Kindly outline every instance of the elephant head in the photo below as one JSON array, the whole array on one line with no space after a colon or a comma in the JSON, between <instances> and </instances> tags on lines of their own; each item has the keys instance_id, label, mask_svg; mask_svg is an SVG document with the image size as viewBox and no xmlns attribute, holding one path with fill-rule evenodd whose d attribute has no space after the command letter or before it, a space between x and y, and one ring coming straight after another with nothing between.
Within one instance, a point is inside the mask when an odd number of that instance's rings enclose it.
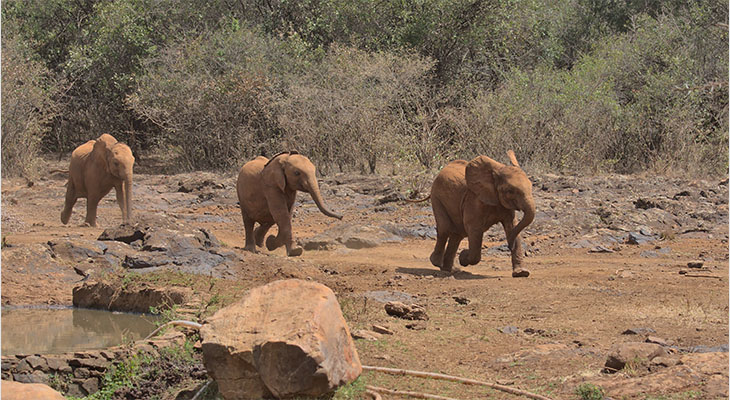
<instances>
[{"instance_id":1,"label":"elephant head","mask_svg":"<svg viewBox=\"0 0 730 400\"><path fill-rule=\"evenodd\" d=\"M509 150L507 154L512 165L505 165L485 156L480 156L470 161L466 168L466 179L468 189L474 193L480 201L491 206L501 206L508 209L522 211L524 217L511 231L507 236L508 245L512 250L515 240L520 232L534 220L535 214L535 205L532 193L532 184L525 172L521 169L513 151Z\"/></svg>"},{"instance_id":2,"label":"elephant head","mask_svg":"<svg viewBox=\"0 0 730 400\"><path fill-rule=\"evenodd\" d=\"M310 194L313 200L321 212L326 215L333 218L342 219L342 215L337 214L328 210L321 195L316 176L316 168L308 158L293 151L278 154L271 159L264 168L262 175L265 185L273 185L283 192L292 191L302 191Z\"/></svg>"},{"instance_id":3,"label":"elephant head","mask_svg":"<svg viewBox=\"0 0 730 400\"><path fill-rule=\"evenodd\" d=\"M121 181L122 189L118 195L118 199L123 216L123 222L128 223L131 219L132 186L133 176L133 167L135 160L131 150L126 144L117 142L111 135L103 134L95 141L91 156L99 163L101 168L117 181Z\"/></svg>"}]
</instances>

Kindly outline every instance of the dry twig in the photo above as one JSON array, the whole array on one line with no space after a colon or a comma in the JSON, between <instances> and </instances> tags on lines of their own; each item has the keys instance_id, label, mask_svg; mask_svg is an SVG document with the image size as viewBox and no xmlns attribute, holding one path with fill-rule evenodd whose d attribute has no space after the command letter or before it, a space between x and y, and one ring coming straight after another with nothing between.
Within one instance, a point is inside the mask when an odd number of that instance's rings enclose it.
<instances>
[{"instance_id":1,"label":"dry twig","mask_svg":"<svg viewBox=\"0 0 730 400\"><path fill-rule=\"evenodd\" d=\"M483 386L508 393L512 394L519 395L538 400L551 400L550 398L540 395L502 385L453 376L435 373L380 367L367 366L363 365L362 368L367 371L375 371L387 373L395 375L406 375L450 381L473 385Z\"/></svg>"},{"instance_id":2,"label":"dry twig","mask_svg":"<svg viewBox=\"0 0 730 400\"><path fill-rule=\"evenodd\" d=\"M423 393L407 391L395 390L385 388L366 385L366 389L368 389L368 393L375 392L375 393L380 392L388 394L395 395L407 396L424 399L445 400L459 400L453 398L445 397Z\"/></svg>"}]
</instances>

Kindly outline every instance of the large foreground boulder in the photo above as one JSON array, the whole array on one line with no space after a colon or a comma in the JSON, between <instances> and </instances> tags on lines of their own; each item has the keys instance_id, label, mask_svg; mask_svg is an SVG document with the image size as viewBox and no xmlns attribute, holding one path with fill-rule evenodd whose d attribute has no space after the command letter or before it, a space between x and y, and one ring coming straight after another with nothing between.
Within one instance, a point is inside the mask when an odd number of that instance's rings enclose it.
<instances>
[{"instance_id":1,"label":"large foreground boulder","mask_svg":"<svg viewBox=\"0 0 730 400\"><path fill-rule=\"evenodd\" d=\"M219 311L207 320L201 329L203 357L206 369L218 384L220 392L226 400L303 396L319 396L332 391L339 386L352 381L360 375L362 369L358 355L334 293L322 284L294 279L276 281L251 290L243 299Z\"/></svg>"},{"instance_id":2,"label":"large foreground boulder","mask_svg":"<svg viewBox=\"0 0 730 400\"><path fill-rule=\"evenodd\" d=\"M30 399L39 400L64 400L64 398L61 394L45 384L35 383L22 383L3 380L1 384L1 396L3 400L26 400Z\"/></svg>"}]
</instances>

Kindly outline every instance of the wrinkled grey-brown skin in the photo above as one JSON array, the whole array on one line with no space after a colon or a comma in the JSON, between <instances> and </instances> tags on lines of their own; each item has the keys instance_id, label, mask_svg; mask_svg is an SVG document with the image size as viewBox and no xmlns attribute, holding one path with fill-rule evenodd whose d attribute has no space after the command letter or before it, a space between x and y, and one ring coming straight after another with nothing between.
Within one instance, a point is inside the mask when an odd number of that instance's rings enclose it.
<instances>
[{"instance_id":1,"label":"wrinkled grey-brown skin","mask_svg":"<svg viewBox=\"0 0 730 400\"><path fill-rule=\"evenodd\" d=\"M125 144L119 142L112 136L108 134L102 134L98 139L89 141L78 147L72 152L64 208L61 214L61 220L63 224L68 224L74 206L78 198L87 198L87 211L84 225L96 226L96 221L98 202L114 188L122 214L123 223L130 223L132 215L132 189L134 157L130 148Z\"/></svg>"},{"instance_id":2,"label":"wrinkled grey-brown skin","mask_svg":"<svg viewBox=\"0 0 730 400\"><path fill-rule=\"evenodd\" d=\"M279 227L277 236L270 235L266 240L266 247L270 251L284 245L288 256L300 256L303 251L302 247L293 245L291 220L297 191L308 192L321 212L330 217L341 219L341 215L332 212L326 207L318 186L315 167L308 158L295 152L284 152L274 156L271 160L261 156L245 164L240 170L237 181L237 191L245 232L245 250L256 253L256 246L263 246L264 237L273 223ZM260 224L254 231L255 223Z\"/></svg>"},{"instance_id":3,"label":"wrinkled grey-brown skin","mask_svg":"<svg viewBox=\"0 0 730 400\"><path fill-rule=\"evenodd\" d=\"M502 223L505 232L512 259L513 277L529 277L529 271L523 267L523 255L519 233L535 219L535 205L532 193L532 183L519 165L513 151L507 153L512 165L505 165L485 156L480 156L468 162L464 160L453 161L443 168L433 182L430 196L420 201L424 201L430 197L437 226L437 238L434 250L430 257L431 264L445 271L451 271L456 253L462 239L468 237L469 247L460 253L459 261L462 266L475 265L480 261L483 233L496 223ZM523 219L516 224L515 211L523 211Z\"/></svg>"}]
</instances>

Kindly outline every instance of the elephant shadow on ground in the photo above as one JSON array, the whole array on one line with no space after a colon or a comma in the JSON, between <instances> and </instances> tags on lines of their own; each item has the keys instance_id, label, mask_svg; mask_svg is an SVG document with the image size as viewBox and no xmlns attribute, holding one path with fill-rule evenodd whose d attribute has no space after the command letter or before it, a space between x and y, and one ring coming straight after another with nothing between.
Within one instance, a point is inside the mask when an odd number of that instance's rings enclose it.
<instances>
[{"instance_id":1,"label":"elephant shadow on ground","mask_svg":"<svg viewBox=\"0 0 730 400\"><path fill-rule=\"evenodd\" d=\"M395 272L419 276L433 276L436 278L447 278L451 276L458 280L488 279L498 279L498 276L489 276L477 274L462 270L455 271L451 273L446 272L435 269L423 268L412 268L398 267Z\"/></svg>"}]
</instances>

